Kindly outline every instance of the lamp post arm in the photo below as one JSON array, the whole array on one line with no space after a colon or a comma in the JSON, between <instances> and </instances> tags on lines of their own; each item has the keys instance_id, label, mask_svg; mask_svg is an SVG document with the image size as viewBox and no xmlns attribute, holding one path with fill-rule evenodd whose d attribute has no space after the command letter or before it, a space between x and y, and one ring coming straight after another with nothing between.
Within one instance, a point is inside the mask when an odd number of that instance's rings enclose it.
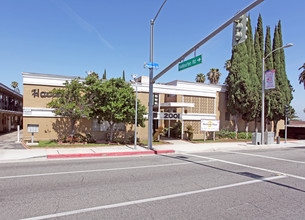
<instances>
[{"instance_id":1,"label":"lamp post arm","mask_svg":"<svg viewBox=\"0 0 305 220\"><path fill-rule=\"evenodd\" d=\"M279 47L281 48L277 48L270 52L264 59L264 60L268 58L272 53L280 49L283 49L283 47Z\"/></svg>"}]
</instances>

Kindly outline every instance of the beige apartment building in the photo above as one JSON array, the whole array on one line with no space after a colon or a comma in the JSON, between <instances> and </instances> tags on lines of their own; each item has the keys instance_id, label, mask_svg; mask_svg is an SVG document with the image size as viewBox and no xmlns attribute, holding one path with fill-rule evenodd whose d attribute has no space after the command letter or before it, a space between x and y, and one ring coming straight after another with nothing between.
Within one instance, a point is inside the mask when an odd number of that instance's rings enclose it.
<instances>
[{"instance_id":1,"label":"beige apartment building","mask_svg":"<svg viewBox=\"0 0 305 220\"><path fill-rule=\"evenodd\" d=\"M201 131L201 120L218 121L220 130L224 128L233 130L233 118L226 110L226 86L176 80L168 83L156 83L153 90L155 99L154 106L154 117L153 124L154 130L161 126L165 128L169 128L168 135L170 135L170 127L174 126L175 122L180 121L182 125L182 137L186 138L185 130L188 125L192 125L194 132L194 139L203 139L205 134L210 138L214 133ZM68 119L55 115L47 105L52 99L50 91L54 88L61 88L66 80L71 80L76 77L61 76L57 75L30 73L22 73L23 77L23 110L24 140L30 140L32 135L27 128L33 126L38 128L38 132L34 134L34 140L48 140L57 139L65 134L69 134L70 130ZM77 123L77 132L83 134L90 133L97 139L105 139L108 127L107 123L98 124L97 120L84 118ZM149 90L148 77L142 76L137 79L137 82L132 84L134 89L137 84L138 98L141 102L148 110L148 94ZM121 124L116 127L117 130L125 135L131 135L134 131L134 125L127 125ZM137 132L141 140L148 140L148 120L144 128L138 127ZM246 123L240 119L238 122L239 126L239 131L245 131ZM254 123L250 123L249 129L250 133L254 131ZM278 126L280 130L283 126L282 121ZM268 130L271 130L273 124L270 124Z\"/></svg>"}]
</instances>

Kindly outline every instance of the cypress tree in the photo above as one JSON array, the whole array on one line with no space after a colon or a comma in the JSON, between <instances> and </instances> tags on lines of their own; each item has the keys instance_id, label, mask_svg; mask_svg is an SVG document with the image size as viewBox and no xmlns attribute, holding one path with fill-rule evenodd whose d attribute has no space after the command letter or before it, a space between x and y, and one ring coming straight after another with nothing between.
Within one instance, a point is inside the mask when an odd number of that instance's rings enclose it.
<instances>
[{"instance_id":1,"label":"cypress tree","mask_svg":"<svg viewBox=\"0 0 305 220\"><path fill-rule=\"evenodd\" d=\"M270 103L272 99L269 94L270 92L269 90L265 90L265 112L266 122L269 121L270 118L272 118L272 113L270 110ZM270 26L267 26L265 41L265 48L264 57L265 57L272 51L271 40ZM264 71L271 70L273 69L273 56L271 55L265 59L265 66ZM267 126L265 126L265 127L267 131Z\"/></svg>"},{"instance_id":2,"label":"cypress tree","mask_svg":"<svg viewBox=\"0 0 305 220\"><path fill-rule=\"evenodd\" d=\"M261 14L259 14L257 25L257 30L259 37L259 42L261 54L261 59L259 60L262 60L264 55L263 50L264 52L264 35L263 24Z\"/></svg>"},{"instance_id":3,"label":"cypress tree","mask_svg":"<svg viewBox=\"0 0 305 220\"><path fill-rule=\"evenodd\" d=\"M125 79L125 71L123 69L123 76L122 77L123 81L127 81Z\"/></svg>"},{"instance_id":4,"label":"cypress tree","mask_svg":"<svg viewBox=\"0 0 305 220\"><path fill-rule=\"evenodd\" d=\"M256 73L258 81L257 90L259 91L258 94L258 102L256 115L255 122L255 127L256 131L258 131L257 124L258 118L260 118L261 114L261 100L262 82L262 54L260 49L259 36L258 30L256 28L255 32L254 45L255 50L256 66Z\"/></svg>"},{"instance_id":5,"label":"cypress tree","mask_svg":"<svg viewBox=\"0 0 305 220\"><path fill-rule=\"evenodd\" d=\"M272 50L271 39L270 26L267 26L266 33L265 44L265 48L264 57L266 57ZM273 59L272 55L269 55L269 57L265 59L265 67L264 71L271 70L273 69Z\"/></svg>"},{"instance_id":6,"label":"cypress tree","mask_svg":"<svg viewBox=\"0 0 305 220\"><path fill-rule=\"evenodd\" d=\"M104 80L108 79L106 77L106 69L104 69L104 73L102 79Z\"/></svg>"},{"instance_id":7,"label":"cypress tree","mask_svg":"<svg viewBox=\"0 0 305 220\"><path fill-rule=\"evenodd\" d=\"M283 77L287 82L289 89L286 94L286 99L287 103L285 104L289 105L293 98L292 91L293 93L293 89L292 86L289 81L287 76L286 71L285 56L284 49L281 49L280 52L280 63L281 65L280 70ZM283 45L282 34L281 21L282 20L279 20L278 25L278 31L280 46L281 48Z\"/></svg>"},{"instance_id":8,"label":"cypress tree","mask_svg":"<svg viewBox=\"0 0 305 220\"><path fill-rule=\"evenodd\" d=\"M273 121L274 123L274 131L275 133L277 129L277 125L278 121L284 117L284 106L286 102L286 98L285 94L289 89L288 85L285 80L281 70L281 61L280 50L276 50L276 49L282 47L280 46L280 42L278 28L276 25L274 32L273 43L273 48L271 48L275 51L272 53L273 61L273 66L275 70L275 88L268 91L268 95L267 99L269 104L269 110L267 113L267 117L269 121Z\"/></svg>"},{"instance_id":9,"label":"cypress tree","mask_svg":"<svg viewBox=\"0 0 305 220\"><path fill-rule=\"evenodd\" d=\"M259 92L258 87L259 81L256 72L256 59L254 46L253 39L253 35L251 23L250 15L248 16L247 29L247 37L246 44L248 56L248 71L243 74L245 74L249 75L244 77L248 79L244 82L246 82L249 89L246 91L247 95L245 100L244 101L244 105L245 105L243 109L242 116L243 120L246 121L246 132L248 135L248 126L249 122L254 120L257 114L258 108L257 108L259 100Z\"/></svg>"},{"instance_id":10,"label":"cypress tree","mask_svg":"<svg viewBox=\"0 0 305 220\"><path fill-rule=\"evenodd\" d=\"M231 66L230 71L226 79L226 84L228 88L228 94L227 109L230 114L235 116L235 131L237 137L238 129L238 124L237 124L239 117L243 114L244 108L249 104L244 102L247 98L247 92L250 88L249 89L248 65L248 57L247 48L245 43L241 43L233 47L231 61Z\"/></svg>"}]
</instances>

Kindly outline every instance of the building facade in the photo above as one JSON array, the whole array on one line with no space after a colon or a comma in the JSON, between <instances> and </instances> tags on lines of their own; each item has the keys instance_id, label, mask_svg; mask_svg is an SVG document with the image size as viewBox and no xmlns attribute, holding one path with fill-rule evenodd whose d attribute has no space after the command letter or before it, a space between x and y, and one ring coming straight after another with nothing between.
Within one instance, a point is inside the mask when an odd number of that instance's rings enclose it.
<instances>
[{"instance_id":1,"label":"building facade","mask_svg":"<svg viewBox=\"0 0 305 220\"><path fill-rule=\"evenodd\" d=\"M183 81L176 80L168 83L164 83L154 84L154 114L153 127L155 131L160 126L167 129L167 135L172 137L171 130L177 122L181 122L182 130L180 137L186 138L185 130L189 124L194 130L194 139L203 139L205 134L209 139L214 133L201 131L201 120L210 120L219 122L219 128L233 130L233 118L226 110L226 86ZM26 128L30 126L34 125L39 127L39 132L34 134L36 140L46 140L57 139L64 134L69 134L69 119L57 116L55 116L51 109L46 106L52 100L52 96L50 92L53 88L61 88L66 80L71 80L77 77L71 77L45 74L27 73L22 73L23 77L24 101L23 113L24 121L24 132L23 136L25 140L29 140L31 135ZM97 139L105 139L107 135L108 123L103 123L99 124L96 119L90 120L83 118L77 124L77 132L83 134L90 133ZM137 82L132 84L134 89L137 85L138 94L138 98L148 110L149 82L148 77L142 76L137 79ZM133 135L134 129L134 125L127 125L121 124L116 127L116 131L126 136ZM138 137L143 140L148 140L148 122L146 122L146 127L137 129ZM246 123L239 119L239 131L244 131L246 127ZM254 123L250 123L249 130L250 132L255 130ZM271 125L268 126L270 131Z\"/></svg>"},{"instance_id":2,"label":"building facade","mask_svg":"<svg viewBox=\"0 0 305 220\"><path fill-rule=\"evenodd\" d=\"M9 132L12 130L16 130L18 125L22 126L22 116L23 112L22 108L23 104L23 96L17 92L13 90L1 83L0 84L0 133L5 132Z\"/></svg>"}]
</instances>

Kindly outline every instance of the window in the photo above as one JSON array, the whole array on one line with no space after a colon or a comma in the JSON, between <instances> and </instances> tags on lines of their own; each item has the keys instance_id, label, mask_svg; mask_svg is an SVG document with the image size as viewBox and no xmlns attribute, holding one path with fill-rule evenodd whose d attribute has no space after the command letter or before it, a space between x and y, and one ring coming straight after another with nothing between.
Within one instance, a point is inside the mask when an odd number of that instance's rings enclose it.
<instances>
[{"instance_id":1,"label":"window","mask_svg":"<svg viewBox=\"0 0 305 220\"><path fill-rule=\"evenodd\" d=\"M97 119L93 119L92 122L92 131L107 131L109 128L109 123L105 121L104 121L100 123L99 124ZM125 131L125 124L123 123L119 123L121 124L115 124L114 129L117 130L121 131Z\"/></svg>"}]
</instances>

